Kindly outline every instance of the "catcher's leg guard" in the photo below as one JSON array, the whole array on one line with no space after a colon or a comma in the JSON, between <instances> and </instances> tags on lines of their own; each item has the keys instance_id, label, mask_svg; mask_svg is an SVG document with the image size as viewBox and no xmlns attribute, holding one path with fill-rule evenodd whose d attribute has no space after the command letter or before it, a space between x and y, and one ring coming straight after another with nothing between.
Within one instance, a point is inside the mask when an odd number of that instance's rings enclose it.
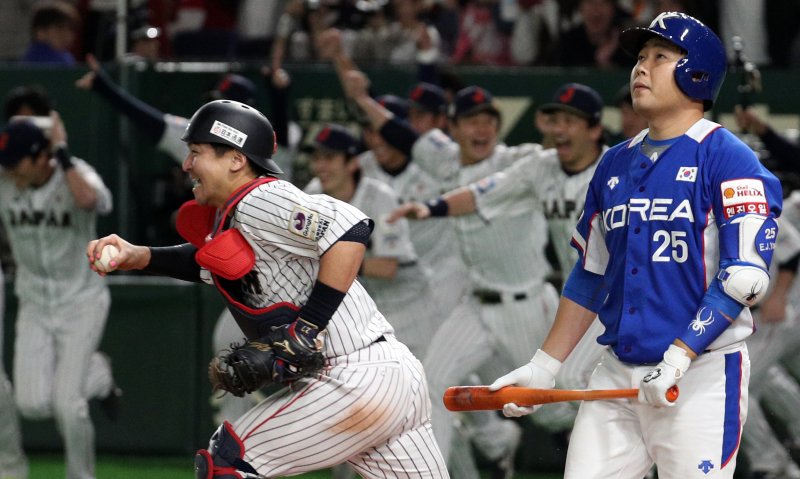
<instances>
[{"instance_id":1,"label":"catcher's leg guard","mask_svg":"<svg viewBox=\"0 0 800 479\"><path fill-rule=\"evenodd\" d=\"M229 422L225 421L211 437L209 449L202 449L198 451L195 460L195 479L263 479L251 465L243 460L244 452L244 447L241 439L237 436Z\"/></svg>"}]
</instances>

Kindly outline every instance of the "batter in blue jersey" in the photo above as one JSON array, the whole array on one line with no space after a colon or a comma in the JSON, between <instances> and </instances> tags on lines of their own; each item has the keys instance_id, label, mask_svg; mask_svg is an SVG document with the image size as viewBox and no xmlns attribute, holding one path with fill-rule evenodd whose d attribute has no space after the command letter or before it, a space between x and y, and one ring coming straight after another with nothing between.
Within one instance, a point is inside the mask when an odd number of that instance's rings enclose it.
<instances>
[{"instance_id":1,"label":"batter in blue jersey","mask_svg":"<svg viewBox=\"0 0 800 479\"><path fill-rule=\"evenodd\" d=\"M781 188L777 179L762 166L749 148L723 127L703 118L716 99L726 72L726 55L720 39L702 23L685 14L670 12L660 14L648 27L625 30L620 40L625 49L638 58L630 76L634 109L648 120L649 128L605 153L590 184L583 210L571 242L581 255L566 283L555 321L547 338L529 363L494 381L492 389L513 385L551 389L556 374L597 313L606 330L596 340L607 347L589 382L589 389L639 388L638 400L607 400L582 403L571 437L564 478L642 478L655 463L660 478L733 478L741 432L746 416L750 362L744 340L755 330L749 307L755 305L767 291L770 264L778 230L775 219L781 212ZM504 414L515 417L534 412L536 408L509 404L504 405ZM674 402L667 399L667 390L678 385L681 394Z\"/></svg>"}]
</instances>

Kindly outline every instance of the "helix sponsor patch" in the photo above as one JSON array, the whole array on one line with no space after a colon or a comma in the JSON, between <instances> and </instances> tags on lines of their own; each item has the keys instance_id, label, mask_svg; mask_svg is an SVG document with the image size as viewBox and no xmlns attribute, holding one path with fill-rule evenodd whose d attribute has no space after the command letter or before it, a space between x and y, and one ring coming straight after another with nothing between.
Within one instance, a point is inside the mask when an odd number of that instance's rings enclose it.
<instances>
[{"instance_id":1,"label":"helix sponsor patch","mask_svg":"<svg viewBox=\"0 0 800 479\"><path fill-rule=\"evenodd\" d=\"M738 214L745 213L754 213L764 215L768 214L769 208L764 189L763 182L758 179L747 178L725 181L721 183L720 190L722 201L724 218L728 219Z\"/></svg>"}]
</instances>

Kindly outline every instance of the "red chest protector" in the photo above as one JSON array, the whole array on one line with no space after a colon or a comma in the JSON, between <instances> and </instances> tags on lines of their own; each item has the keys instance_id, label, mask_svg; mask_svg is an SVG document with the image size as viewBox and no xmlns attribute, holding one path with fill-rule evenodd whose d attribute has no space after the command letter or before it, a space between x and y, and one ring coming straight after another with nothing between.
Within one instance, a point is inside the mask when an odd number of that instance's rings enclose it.
<instances>
[{"instance_id":1,"label":"red chest protector","mask_svg":"<svg viewBox=\"0 0 800 479\"><path fill-rule=\"evenodd\" d=\"M250 308L242 303L242 292L244 288L250 289L260 287L255 279L245 277L253 270L255 263L255 252L238 229L228 227L230 214L239 202L251 191L261 185L277 179L269 177L255 179L234 192L221 209L200 205L194 199L184 203L179 210L176 221L176 228L182 237L198 248L195 259L199 265L207 269L213 276L215 285L225 299L238 324L249 339L256 339L264 335L271 326L292 322L296 317L300 307L288 302L277 303L267 308Z\"/></svg>"}]
</instances>

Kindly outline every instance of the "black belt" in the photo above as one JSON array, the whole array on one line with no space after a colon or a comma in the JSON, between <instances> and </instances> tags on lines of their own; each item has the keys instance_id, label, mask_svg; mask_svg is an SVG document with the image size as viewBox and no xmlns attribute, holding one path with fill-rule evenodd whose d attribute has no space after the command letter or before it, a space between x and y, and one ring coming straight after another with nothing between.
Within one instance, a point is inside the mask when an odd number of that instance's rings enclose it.
<instances>
[{"instance_id":1,"label":"black belt","mask_svg":"<svg viewBox=\"0 0 800 479\"><path fill-rule=\"evenodd\" d=\"M472 295L478 299L481 304L499 304L503 302L503 294L498 291L482 289L472 291ZM510 298L514 301L521 301L527 299L528 297L527 293L522 292L510 294Z\"/></svg>"}]
</instances>

